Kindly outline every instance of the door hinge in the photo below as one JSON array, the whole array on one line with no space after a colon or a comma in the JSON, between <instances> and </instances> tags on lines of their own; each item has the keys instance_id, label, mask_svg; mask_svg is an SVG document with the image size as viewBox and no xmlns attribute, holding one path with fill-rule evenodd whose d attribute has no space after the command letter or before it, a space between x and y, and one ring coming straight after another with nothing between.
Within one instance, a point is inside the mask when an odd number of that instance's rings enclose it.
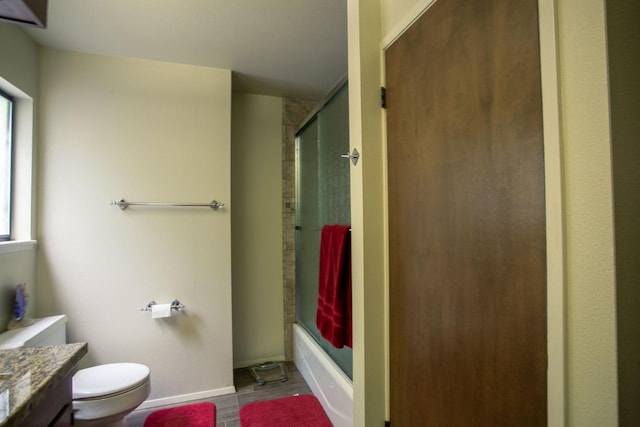
<instances>
[{"instance_id":1,"label":"door hinge","mask_svg":"<svg viewBox=\"0 0 640 427\"><path fill-rule=\"evenodd\" d=\"M384 109L386 109L386 89L385 87L381 87L380 91L381 101L381 107Z\"/></svg>"}]
</instances>

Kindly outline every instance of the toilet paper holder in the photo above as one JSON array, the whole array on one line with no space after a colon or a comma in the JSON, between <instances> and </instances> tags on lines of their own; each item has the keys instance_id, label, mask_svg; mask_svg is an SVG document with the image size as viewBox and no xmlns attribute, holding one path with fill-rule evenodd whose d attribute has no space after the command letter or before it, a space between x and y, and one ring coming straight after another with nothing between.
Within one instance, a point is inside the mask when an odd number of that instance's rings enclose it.
<instances>
[{"instance_id":1,"label":"toilet paper holder","mask_svg":"<svg viewBox=\"0 0 640 427\"><path fill-rule=\"evenodd\" d=\"M186 307L186 306L176 299L174 299L171 303L171 308L172 310L181 311L187 308ZM154 299L152 300L144 307L139 310L144 311L151 311L153 306L157 304Z\"/></svg>"}]
</instances>

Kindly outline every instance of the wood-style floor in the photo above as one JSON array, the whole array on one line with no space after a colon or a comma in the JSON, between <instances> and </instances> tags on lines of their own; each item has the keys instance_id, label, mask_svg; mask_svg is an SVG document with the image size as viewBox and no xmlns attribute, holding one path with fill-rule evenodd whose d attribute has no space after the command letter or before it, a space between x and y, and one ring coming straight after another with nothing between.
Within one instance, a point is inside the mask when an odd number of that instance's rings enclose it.
<instances>
[{"instance_id":1,"label":"wood-style floor","mask_svg":"<svg viewBox=\"0 0 640 427\"><path fill-rule=\"evenodd\" d=\"M286 369L288 380L284 382L276 381L260 386L251 375L248 368L234 370L234 381L237 393L215 397L208 399L182 403L172 406L178 406L205 401L213 402L216 406L217 416L217 422L216 427L239 427L239 409L248 403L267 400L299 394L312 394L306 382L293 363L287 362ZM163 408L155 408L143 410L136 410L125 419L128 427L142 427L146 418L149 414ZM266 379L272 378L266 375L262 376Z\"/></svg>"}]
</instances>

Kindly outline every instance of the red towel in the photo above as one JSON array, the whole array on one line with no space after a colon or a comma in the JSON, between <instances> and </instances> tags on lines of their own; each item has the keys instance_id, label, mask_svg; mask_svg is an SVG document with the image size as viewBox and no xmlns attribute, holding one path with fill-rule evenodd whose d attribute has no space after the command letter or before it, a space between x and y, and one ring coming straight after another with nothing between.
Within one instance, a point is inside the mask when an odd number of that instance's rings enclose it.
<instances>
[{"instance_id":1,"label":"red towel","mask_svg":"<svg viewBox=\"0 0 640 427\"><path fill-rule=\"evenodd\" d=\"M320 247L319 274L319 287L318 304L316 316L316 325L322 336L336 348L348 347L352 347L351 312L351 258L350 227L342 225L327 225L322 228Z\"/></svg>"}]
</instances>

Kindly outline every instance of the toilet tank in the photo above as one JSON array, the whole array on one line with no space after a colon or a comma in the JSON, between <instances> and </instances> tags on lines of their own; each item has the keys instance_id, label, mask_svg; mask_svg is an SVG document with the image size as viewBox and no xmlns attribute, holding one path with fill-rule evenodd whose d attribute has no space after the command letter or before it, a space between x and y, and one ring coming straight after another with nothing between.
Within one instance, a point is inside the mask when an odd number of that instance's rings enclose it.
<instances>
[{"instance_id":1,"label":"toilet tank","mask_svg":"<svg viewBox=\"0 0 640 427\"><path fill-rule=\"evenodd\" d=\"M0 335L0 350L5 349L15 349L25 347L36 347L50 345L66 344L66 327L67 315L57 315L35 319L31 325L16 329L6 331Z\"/></svg>"}]
</instances>

